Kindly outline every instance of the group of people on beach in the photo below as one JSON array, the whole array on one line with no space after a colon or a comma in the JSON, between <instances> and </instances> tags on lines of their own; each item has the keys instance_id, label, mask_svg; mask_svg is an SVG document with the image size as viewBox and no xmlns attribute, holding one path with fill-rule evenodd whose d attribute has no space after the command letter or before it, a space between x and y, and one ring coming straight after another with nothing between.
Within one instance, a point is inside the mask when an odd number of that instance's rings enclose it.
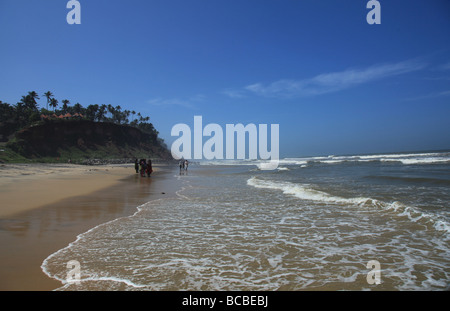
<instances>
[{"instance_id":1,"label":"group of people on beach","mask_svg":"<svg viewBox=\"0 0 450 311\"><path fill-rule=\"evenodd\" d=\"M140 173L141 177L145 177L146 174L148 178L151 174L153 172L152 167L152 163L150 159L149 158L148 163L146 159L140 159L139 162L137 158L135 161L135 167L136 173Z\"/></svg>"},{"instance_id":2,"label":"group of people on beach","mask_svg":"<svg viewBox=\"0 0 450 311\"><path fill-rule=\"evenodd\" d=\"M150 177L150 176L153 171L152 166L152 162L149 158L148 161L145 159L135 159L135 170L137 174L140 173L141 177L146 177L144 176ZM188 160L180 160L179 162L180 174L183 172L187 172L189 163Z\"/></svg>"},{"instance_id":3,"label":"group of people on beach","mask_svg":"<svg viewBox=\"0 0 450 311\"><path fill-rule=\"evenodd\" d=\"M183 171L187 171L189 162L188 161L188 160L181 160L179 161L180 173Z\"/></svg>"}]
</instances>

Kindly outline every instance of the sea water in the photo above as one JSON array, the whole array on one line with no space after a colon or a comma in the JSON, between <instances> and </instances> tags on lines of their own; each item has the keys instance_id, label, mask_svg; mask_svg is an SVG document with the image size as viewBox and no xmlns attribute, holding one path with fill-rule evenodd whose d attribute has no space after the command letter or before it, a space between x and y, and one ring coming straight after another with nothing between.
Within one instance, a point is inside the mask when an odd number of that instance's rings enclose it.
<instances>
[{"instance_id":1,"label":"sea water","mask_svg":"<svg viewBox=\"0 0 450 311\"><path fill-rule=\"evenodd\" d=\"M42 269L51 277L61 281L61 290L415 290L444 290L450 287L450 152L428 152L422 153L339 156L282 159L277 170L271 171L259 170L257 161L210 162L189 166L189 172L174 170L171 176L179 186L176 196L152 201L137 207L135 214L100 225L78 236L75 241L48 257L42 264ZM67 283L67 263L72 260L79 262L81 275L79 284ZM366 264L374 260L380 264L379 284L369 284L367 275L372 271Z\"/></svg>"}]
</instances>

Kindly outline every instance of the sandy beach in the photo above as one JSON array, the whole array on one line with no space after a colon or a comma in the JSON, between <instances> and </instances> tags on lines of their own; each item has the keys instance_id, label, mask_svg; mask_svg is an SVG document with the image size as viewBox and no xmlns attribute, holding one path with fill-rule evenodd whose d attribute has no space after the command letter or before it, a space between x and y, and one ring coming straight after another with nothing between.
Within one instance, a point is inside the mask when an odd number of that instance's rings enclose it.
<instances>
[{"instance_id":1,"label":"sandy beach","mask_svg":"<svg viewBox=\"0 0 450 311\"><path fill-rule=\"evenodd\" d=\"M140 177L134 170L134 165L85 166L66 164L7 164L0 167L0 257L0 290L54 290L62 284L47 277L40 268L42 262L47 256L75 240L76 236L99 224L124 216L132 214L136 211L136 207L152 199L171 195L176 191L168 178L168 170L163 167L155 167L151 177Z\"/></svg>"},{"instance_id":2,"label":"sandy beach","mask_svg":"<svg viewBox=\"0 0 450 311\"><path fill-rule=\"evenodd\" d=\"M114 185L121 179L132 173L132 167L116 166L105 166L99 167L64 164L53 165L49 164L16 164L14 165L3 165L0 168L0 200L2 204L0 208L0 217L8 216L60 201L62 199L87 194Z\"/></svg>"}]
</instances>

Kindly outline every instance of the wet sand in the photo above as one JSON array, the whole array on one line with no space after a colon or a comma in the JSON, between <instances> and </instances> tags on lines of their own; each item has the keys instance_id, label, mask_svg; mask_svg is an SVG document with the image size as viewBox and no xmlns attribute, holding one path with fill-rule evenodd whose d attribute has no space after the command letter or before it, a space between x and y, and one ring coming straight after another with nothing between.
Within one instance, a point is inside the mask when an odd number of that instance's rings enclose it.
<instances>
[{"instance_id":1,"label":"wet sand","mask_svg":"<svg viewBox=\"0 0 450 311\"><path fill-rule=\"evenodd\" d=\"M42 291L53 290L61 286L60 282L51 279L43 273L40 267L44 259L54 252L64 247L76 239L76 236L102 223L136 212L136 207L153 199L175 195L176 188L172 179L172 169L164 167L155 167L151 177L141 177L135 173L133 166L102 166L88 167L72 166L30 165L31 175L14 175L14 169L22 170L22 166L0 170L0 244L0 290Z\"/></svg>"}]
</instances>

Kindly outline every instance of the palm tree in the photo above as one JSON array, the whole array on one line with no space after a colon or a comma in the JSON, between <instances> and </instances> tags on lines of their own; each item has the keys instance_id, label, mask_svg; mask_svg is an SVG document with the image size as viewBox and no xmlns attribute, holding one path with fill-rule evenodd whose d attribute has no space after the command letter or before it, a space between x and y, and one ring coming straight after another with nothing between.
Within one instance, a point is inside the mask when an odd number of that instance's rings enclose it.
<instances>
[{"instance_id":1,"label":"palm tree","mask_svg":"<svg viewBox=\"0 0 450 311\"><path fill-rule=\"evenodd\" d=\"M111 120L114 115L115 109L111 104L108 104L107 107L108 112L111 114Z\"/></svg>"},{"instance_id":2,"label":"palm tree","mask_svg":"<svg viewBox=\"0 0 450 311\"><path fill-rule=\"evenodd\" d=\"M88 120L95 121L97 114L98 114L99 106L100 105L97 104L93 105L89 105L85 110L85 116Z\"/></svg>"},{"instance_id":3,"label":"palm tree","mask_svg":"<svg viewBox=\"0 0 450 311\"><path fill-rule=\"evenodd\" d=\"M36 98L38 98L38 96L36 92L32 91L33 92L28 92L28 94L23 96L22 97L20 101L22 104L22 108L25 110L36 111L38 110L37 105Z\"/></svg>"},{"instance_id":4,"label":"palm tree","mask_svg":"<svg viewBox=\"0 0 450 311\"><path fill-rule=\"evenodd\" d=\"M77 102L73 107L74 114L75 113L77 113L82 114L83 110L82 112L83 108L81 104Z\"/></svg>"},{"instance_id":5,"label":"palm tree","mask_svg":"<svg viewBox=\"0 0 450 311\"><path fill-rule=\"evenodd\" d=\"M31 101L36 108L37 110L38 103L37 105L36 99L40 99L38 95L35 91L30 91L32 92L28 92L28 96L29 96Z\"/></svg>"},{"instance_id":6,"label":"palm tree","mask_svg":"<svg viewBox=\"0 0 450 311\"><path fill-rule=\"evenodd\" d=\"M68 105L70 102L69 100L65 99L63 99L62 102L63 104L62 109L62 113L65 114L68 112Z\"/></svg>"},{"instance_id":7,"label":"palm tree","mask_svg":"<svg viewBox=\"0 0 450 311\"><path fill-rule=\"evenodd\" d=\"M123 115L124 119L124 123L126 124L129 124L129 118L131 111L129 110L124 110Z\"/></svg>"},{"instance_id":8,"label":"palm tree","mask_svg":"<svg viewBox=\"0 0 450 311\"><path fill-rule=\"evenodd\" d=\"M121 124L124 117L121 111L121 109L120 105L119 105L114 108L113 117L113 122L116 123Z\"/></svg>"},{"instance_id":9,"label":"palm tree","mask_svg":"<svg viewBox=\"0 0 450 311\"><path fill-rule=\"evenodd\" d=\"M22 96L21 101L24 105L24 109L34 111L38 110L37 108L37 104L34 98L30 95L25 95L27 96Z\"/></svg>"},{"instance_id":10,"label":"palm tree","mask_svg":"<svg viewBox=\"0 0 450 311\"><path fill-rule=\"evenodd\" d=\"M51 99L54 95L49 91L48 90L45 94L44 92L44 95L47 99L47 109L48 111L48 106L51 101Z\"/></svg>"},{"instance_id":11,"label":"palm tree","mask_svg":"<svg viewBox=\"0 0 450 311\"><path fill-rule=\"evenodd\" d=\"M55 113L55 110L58 105L58 100L54 99L56 98L51 98L50 102L50 106L53 107Z\"/></svg>"},{"instance_id":12,"label":"palm tree","mask_svg":"<svg viewBox=\"0 0 450 311\"><path fill-rule=\"evenodd\" d=\"M99 122L103 122L105 117L107 106L103 104L103 105L100 106L98 111L97 112L96 117Z\"/></svg>"}]
</instances>

